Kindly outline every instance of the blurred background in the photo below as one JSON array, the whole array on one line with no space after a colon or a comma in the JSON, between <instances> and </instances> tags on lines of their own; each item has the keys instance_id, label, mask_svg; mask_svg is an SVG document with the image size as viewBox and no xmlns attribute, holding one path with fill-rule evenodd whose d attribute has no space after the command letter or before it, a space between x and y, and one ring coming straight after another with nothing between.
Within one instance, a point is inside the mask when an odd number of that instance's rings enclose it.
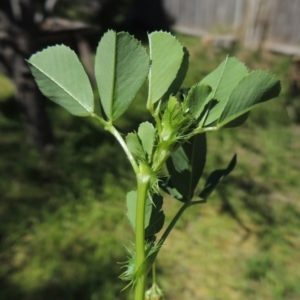
<instances>
[{"instance_id":1,"label":"blurred background","mask_svg":"<svg viewBox=\"0 0 300 300\"><path fill-rule=\"evenodd\" d=\"M172 31L190 52L190 66L184 87L198 82L228 55L236 56L252 69L266 69L278 76L282 83L282 91L280 97L255 109L241 128L208 134L208 158L205 176L212 170L225 167L235 152L238 156L238 165L205 205L193 207L185 213L170 236L158 258L158 282L166 293L166 299L224 300L255 299L300 299L300 200L299 189L300 150L300 2L296 0L38 0L1 0L0 5L0 289L0 300L72 300L131 299L130 290L120 292L125 285L118 277L122 271L119 262L126 260L126 247L130 247L133 236L126 217L125 195L135 184L131 168L117 142L94 121L84 118L76 118L44 98L39 92L30 74L26 61L31 54L50 45L63 43L75 50L94 84L93 65L94 53L101 35L109 28L128 31L147 44L147 33L156 30ZM145 108L147 89L146 84L128 111L116 124L124 132L135 130L140 122L151 119ZM169 221L181 203L167 198L163 207Z\"/></svg>"}]
</instances>

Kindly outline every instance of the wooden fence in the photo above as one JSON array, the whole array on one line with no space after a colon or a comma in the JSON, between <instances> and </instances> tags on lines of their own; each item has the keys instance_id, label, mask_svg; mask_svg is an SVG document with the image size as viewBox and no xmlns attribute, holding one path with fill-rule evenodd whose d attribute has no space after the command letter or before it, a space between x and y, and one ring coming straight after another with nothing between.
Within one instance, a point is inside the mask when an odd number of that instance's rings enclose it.
<instances>
[{"instance_id":1,"label":"wooden fence","mask_svg":"<svg viewBox=\"0 0 300 300\"><path fill-rule=\"evenodd\" d=\"M166 11L173 19L175 29L184 33L203 36L206 35L216 35L233 34L247 47L256 49L262 47L287 54L300 54L300 0L163 0Z\"/></svg>"}]
</instances>

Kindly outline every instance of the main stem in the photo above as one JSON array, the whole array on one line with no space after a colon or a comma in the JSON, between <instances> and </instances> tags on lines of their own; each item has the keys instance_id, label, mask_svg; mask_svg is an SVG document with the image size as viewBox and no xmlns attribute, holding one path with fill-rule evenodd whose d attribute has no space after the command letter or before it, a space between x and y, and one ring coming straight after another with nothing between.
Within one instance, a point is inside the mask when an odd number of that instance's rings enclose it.
<instances>
[{"instance_id":1,"label":"main stem","mask_svg":"<svg viewBox=\"0 0 300 300\"><path fill-rule=\"evenodd\" d=\"M141 173L137 175L137 200L136 219L136 223L135 230L136 228L135 236L136 258L136 263L135 267L138 274L136 281L135 292L135 300L145 300L145 289L147 272L146 268L145 259L146 259L145 254L145 210L147 194L149 186L150 179L149 175Z\"/></svg>"}]
</instances>

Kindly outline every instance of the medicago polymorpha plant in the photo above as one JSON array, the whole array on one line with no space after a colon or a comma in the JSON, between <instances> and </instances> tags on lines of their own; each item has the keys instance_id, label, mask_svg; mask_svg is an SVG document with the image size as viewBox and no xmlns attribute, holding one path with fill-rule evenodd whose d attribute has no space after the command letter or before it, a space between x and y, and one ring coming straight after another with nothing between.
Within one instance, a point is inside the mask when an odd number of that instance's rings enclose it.
<instances>
[{"instance_id":1,"label":"medicago polymorpha plant","mask_svg":"<svg viewBox=\"0 0 300 300\"><path fill-rule=\"evenodd\" d=\"M154 32L148 35L149 43L148 53L140 42L126 32L117 33L109 29L103 36L99 43L95 58L95 76L101 101L94 99L93 91L88 77L75 53L64 45L53 46L35 54L28 60L31 70L42 93L50 99L63 107L73 115L81 117L90 117L100 122L117 140L124 151L136 176L136 190L128 192L126 199L127 207L127 215L135 236L134 244L129 243L128 248L129 256L120 277L128 282L127 286L135 289L134 300L153 299L162 299L162 292L156 283L154 263L157 256L169 234L182 214L188 207L206 202L211 193L222 179L231 172L237 162L235 154L226 168L213 171L208 177L201 192L194 193L202 174L205 164L207 152L206 133L228 127L237 127L245 122L251 109L261 103L278 96L280 89L280 84L276 77L268 72L261 70L249 72L245 65L233 57L228 57L211 73L190 88L183 88L182 84L187 72L189 55L187 49L183 47L175 37L165 32ZM127 110L146 80L148 80L148 96L145 100L146 107L153 118L153 122L142 122L135 131L123 135L114 125L116 120ZM163 209L163 196L166 193L183 204L181 208L157 239L157 234L162 230L165 220ZM146 276L152 268L153 285L146 293ZM161 169L165 164L168 171L168 176L161 176Z\"/></svg>"}]
</instances>

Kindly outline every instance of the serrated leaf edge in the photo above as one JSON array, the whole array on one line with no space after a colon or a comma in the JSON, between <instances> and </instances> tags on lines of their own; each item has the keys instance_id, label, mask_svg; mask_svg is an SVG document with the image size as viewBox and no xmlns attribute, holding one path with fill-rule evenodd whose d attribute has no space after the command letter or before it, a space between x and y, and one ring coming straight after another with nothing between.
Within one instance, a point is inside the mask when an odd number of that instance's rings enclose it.
<instances>
[{"instance_id":1,"label":"serrated leaf edge","mask_svg":"<svg viewBox=\"0 0 300 300\"><path fill-rule=\"evenodd\" d=\"M62 44L60 45L50 46L45 49L34 54L29 58L29 60L26 60L29 64L38 70L48 78L51 80L58 86L63 90L70 96L83 108L84 108L91 116L94 110L94 109L91 111L87 110L87 108L81 104L77 98L69 91L64 88L55 80L50 76L45 73L41 69L31 62L30 59L41 54L46 51L50 50L52 48L62 47L68 49L77 57L78 61L84 72L86 75L86 73L82 65L75 52L67 46L66 46Z\"/></svg>"}]
</instances>

